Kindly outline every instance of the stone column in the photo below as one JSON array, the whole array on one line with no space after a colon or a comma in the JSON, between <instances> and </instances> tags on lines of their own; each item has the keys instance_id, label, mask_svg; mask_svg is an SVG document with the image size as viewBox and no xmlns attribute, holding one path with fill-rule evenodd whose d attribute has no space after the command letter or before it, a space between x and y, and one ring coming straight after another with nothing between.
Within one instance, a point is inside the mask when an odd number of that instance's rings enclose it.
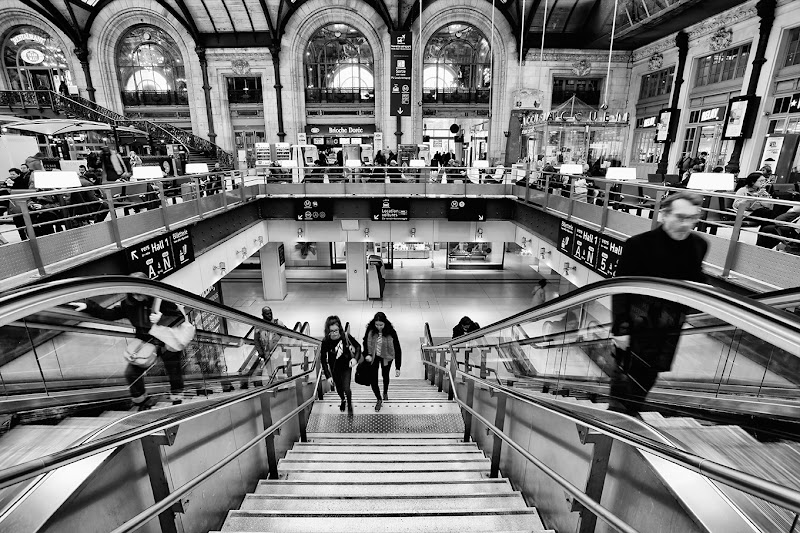
<instances>
[{"instance_id":1,"label":"stone column","mask_svg":"<svg viewBox=\"0 0 800 533\"><path fill-rule=\"evenodd\" d=\"M367 276L366 253L366 243L362 242L346 242L346 264L347 272L346 276L347 286L347 299L350 301L367 301Z\"/></svg>"},{"instance_id":2,"label":"stone column","mask_svg":"<svg viewBox=\"0 0 800 533\"><path fill-rule=\"evenodd\" d=\"M680 92L684 81L684 75L688 50L688 34L683 31L679 31L676 35L676 45L678 49L678 62L675 73L675 83L672 96L671 104L670 108L677 109L680 96ZM668 162L672 141L668 139L664 144L661 158L657 167L656 173L665 175L668 171Z\"/></svg>"},{"instance_id":3,"label":"stone column","mask_svg":"<svg viewBox=\"0 0 800 533\"><path fill-rule=\"evenodd\" d=\"M759 79L763 66L767 61L765 54L769 38L775 19L776 0L760 0L756 5L757 13L760 19L758 43L752 63L752 68L746 94L748 96L755 96ZM740 138L735 140L735 144L730 159L725 168L726 172L738 174L740 170L740 159L745 139ZM756 113L757 109L750 109L749 113Z\"/></svg>"},{"instance_id":4,"label":"stone column","mask_svg":"<svg viewBox=\"0 0 800 533\"><path fill-rule=\"evenodd\" d=\"M284 243L271 242L264 245L260 251L260 256L263 291L265 300L284 300L288 292L285 270L285 260Z\"/></svg>"},{"instance_id":5,"label":"stone column","mask_svg":"<svg viewBox=\"0 0 800 533\"><path fill-rule=\"evenodd\" d=\"M89 62L89 50L84 46L76 47L73 51L78 58L85 76L86 82L86 89L88 98L91 102L95 102L95 96L96 90L93 85L92 80Z\"/></svg>"},{"instance_id":6,"label":"stone column","mask_svg":"<svg viewBox=\"0 0 800 533\"><path fill-rule=\"evenodd\" d=\"M279 42L270 47L271 56L274 69L276 98L278 129L277 133L280 143L284 141L286 135L284 128L282 102L282 88L280 72L280 61L279 56L281 48Z\"/></svg>"},{"instance_id":7,"label":"stone column","mask_svg":"<svg viewBox=\"0 0 800 533\"><path fill-rule=\"evenodd\" d=\"M204 91L207 117L208 123L208 134L209 140L215 144L216 134L214 130L214 125L212 108L211 95L210 93L211 87L209 83L207 58L206 57L206 49L203 47L196 47L195 50L199 59L202 75L203 83L202 87Z\"/></svg>"}]
</instances>

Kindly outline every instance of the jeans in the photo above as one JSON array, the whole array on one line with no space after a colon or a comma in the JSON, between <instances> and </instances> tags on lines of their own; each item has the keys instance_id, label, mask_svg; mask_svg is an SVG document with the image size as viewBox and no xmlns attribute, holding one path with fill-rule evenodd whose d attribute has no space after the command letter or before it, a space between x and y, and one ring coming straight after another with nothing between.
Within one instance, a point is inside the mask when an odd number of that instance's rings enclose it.
<instances>
[{"instance_id":1,"label":"jeans","mask_svg":"<svg viewBox=\"0 0 800 533\"><path fill-rule=\"evenodd\" d=\"M344 403L345 399L350 404L352 404L351 382L352 372L348 362L341 364L337 362L333 370L332 376L336 390L340 398Z\"/></svg>"},{"instance_id":2,"label":"jeans","mask_svg":"<svg viewBox=\"0 0 800 533\"><path fill-rule=\"evenodd\" d=\"M388 365L383 366L383 358L379 357L376 357L373 366L374 370L372 383L371 385L373 391L378 401L382 399L379 386L379 372L382 373L384 395L387 395L390 378L390 373L392 364L391 360Z\"/></svg>"},{"instance_id":3,"label":"jeans","mask_svg":"<svg viewBox=\"0 0 800 533\"><path fill-rule=\"evenodd\" d=\"M171 352L162 347L159 350L159 354L164 364L170 383L170 392L174 394L182 393L184 384L181 366L181 352ZM129 389L131 396L135 400L142 398L146 395L146 389L144 379L144 374L149 369L130 364L126 368L124 375L129 385Z\"/></svg>"}]
</instances>

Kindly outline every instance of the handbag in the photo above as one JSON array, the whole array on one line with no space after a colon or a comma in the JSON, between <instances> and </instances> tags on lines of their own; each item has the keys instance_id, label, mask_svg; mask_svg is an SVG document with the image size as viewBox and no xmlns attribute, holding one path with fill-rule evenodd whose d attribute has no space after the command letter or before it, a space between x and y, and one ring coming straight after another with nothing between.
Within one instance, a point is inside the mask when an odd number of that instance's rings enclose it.
<instances>
[{"instance_id":1,"label":"handbag","mask_svg":"<svg viewBox=\"0 0 800 533\"><path fill-rule=\"evenodd\" d=\"M137 339L133 339L127 346L124 353L124 357L128 363L139 367L148 368L155 363L158 348L154 345L148 342Z\"/></svg>"},{"instance_id":2,"label":"handbag","mask_svg":"<svg viewBox=\"0 0 800 533\"><path fill-rule=\"evenodd\" d=\"M373 373L372 366L375 362L367 362L366 360L357 365L356 369L355 380L356 383L365 386L371 386L372 382L372 375Z\"/></svg>"},{"instance_id":3,"label":"handbag","mask_svg":"<svg viewBox=\"0 0 800 533\"><path fill-rule=\"evenodd\" d=\"M180 309L184 319L182 323L173 327L162 326L155 323L150 329L148 333L155 338L163 342L168 349L175 352L184 350L195 336L196 328L189 320L182 307ZM154 302L153 309L154 312L159 312L161 300L157 298Z\"/></svg>"}]
</instances>

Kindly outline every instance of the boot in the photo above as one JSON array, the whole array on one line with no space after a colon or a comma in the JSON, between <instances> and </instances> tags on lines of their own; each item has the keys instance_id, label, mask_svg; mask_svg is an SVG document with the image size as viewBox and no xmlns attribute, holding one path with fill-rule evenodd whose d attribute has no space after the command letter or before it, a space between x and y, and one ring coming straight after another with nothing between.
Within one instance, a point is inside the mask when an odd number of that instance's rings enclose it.
<instances>
[{"instance_id":1,"label":"boot","mask_svg":"<svg viewBox=\"0 0 800 533\"><path fill-rule=\"evenodd\" d=\"M351 394L347 394L347 409L348 415L352 416L353 414L353 409L352 398Z\"/></svg>"},{"instance_id":2,"label":"boot","mask_svg":"<svg viewBox=\"0 0 800 533\"><path fill-rule=\"evenodd\" d=\"M384 390L383 397L383 401L388 401L388 391L386 390Z\"/></svg>"},{"instance_id":3,"label":"boot","mask_svg":"<svg viewBox=\"0 0 800 533\"><path fill-rule=\"evenodd\" d=\"M383 403L381 399L378 399L376 404L375 407L375 411L378 412L379 412L382 406L382 402Z\"/></svg>"},{"instance_id":4,"label":"boot","mask_svg":"<svg viewBox=\"0 0 800 533\"><path fill-rule=\"evenodd\" d=\"M343 412L345 411L346 401L347 400L342 399L339 408L341 412Z\"/></svg>"}]
</instances>

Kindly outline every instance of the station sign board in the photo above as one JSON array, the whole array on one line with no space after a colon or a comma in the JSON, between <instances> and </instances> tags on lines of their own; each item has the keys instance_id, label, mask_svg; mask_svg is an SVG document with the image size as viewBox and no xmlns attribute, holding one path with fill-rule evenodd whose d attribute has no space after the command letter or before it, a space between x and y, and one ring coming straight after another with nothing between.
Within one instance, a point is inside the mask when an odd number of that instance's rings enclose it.
<instances>
[{"instance_id":1,"label":"station sign board","mask_svg":"<svg viewBox=\"0 0 800 533\"><path fill-rule=\"evenodd\" d=\"M623 241L570 222L562 220L559 228L558 245L559 251L607 278L615 277L622 251Z\"/></svg>"},{"instance_id":2,"label":"station sign board","mask_svg":"<svg viewBox=\"0 0 800 533\"><path fill-rule=\"evenodd\" d=\"M449 221L476 221L481 222L486 220L486 202L484 199L470 198L463 198L459 199L452 199L448 205L448 209L447 213Z\"/></svg>"},{"instance_id":3,"label":"station sign board","mask_svg":"<svg viewBox=\"0 0 800 533\"><path fill-rule=\"evenodd\" d=\"M193 244L189 228L185 228L149 239L125 250L126 261L129 273L144 272L150 279L159 280L179 270L195 260L194 255Z\"/></svg>"},{"instance_id":4,"label":"station sign board","mask_svg":"<svg viewBox=\"0 0 800 533\"><path fill-rule=\"evenodd\" d=\"M333 207L331 199L322 199L304 198L296 200L296 208L295 212L297 221L328 221L333 220Z\"/></svg>"},{"instance_id":5,"label":"station sign board","mask_svg":"<svg viewBox=\"0 0 800 533\"><path fill-rule=\"evenodd\" d=\"M410 212L410 200L407 198L384 198L372 202L372 221L408 221Z\"/></svg>"}]
</instances>

